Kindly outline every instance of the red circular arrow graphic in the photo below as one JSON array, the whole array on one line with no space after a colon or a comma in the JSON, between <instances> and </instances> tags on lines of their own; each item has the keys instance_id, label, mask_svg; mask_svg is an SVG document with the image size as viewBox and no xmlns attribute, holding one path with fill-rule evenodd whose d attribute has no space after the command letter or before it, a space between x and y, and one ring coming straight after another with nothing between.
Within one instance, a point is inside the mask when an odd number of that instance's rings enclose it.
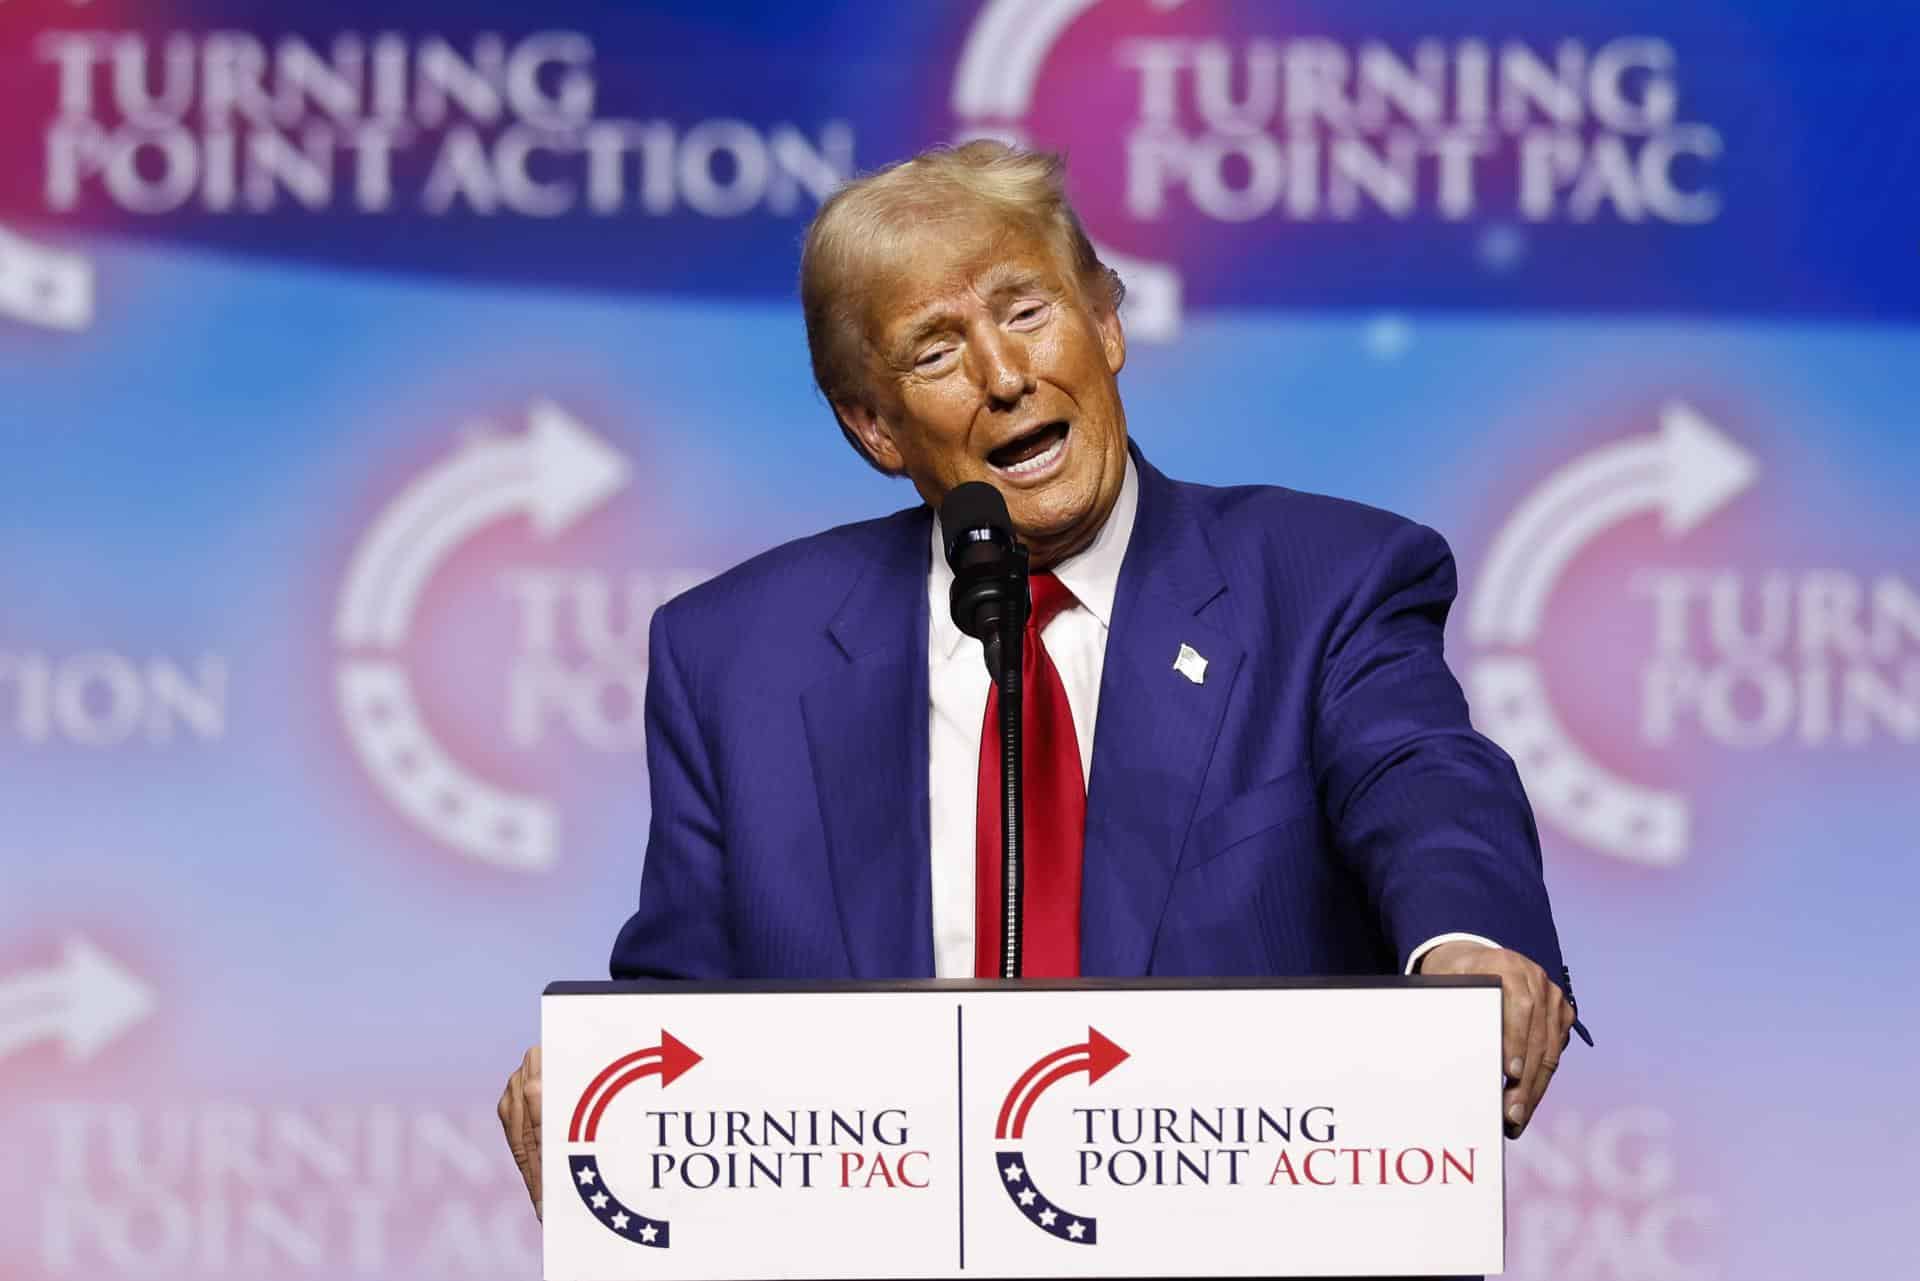
<instances>
[{"instance_id":1,"label":"red circular arrow graphic","mask_svg":"<svg viewBox=\"0 0 1920 1281\"><path fill-rule=\"evenodd\" d=\"M583 1092L573 1113L568 1136L570 1142L595 1141L600 1119L610 1101L629 1085L649 1075L660 1075L662 1088L668 1086L702 1060L702 1056L662 1029L660 1045L642 1049L617 1060L599 1073ZM623 1070L630 1068L602 1092L601 1087ZM597 1092L599 1097L588 1110Z\"/></svg>"},{"instance_id":2,"label":"red circular arrow graphic","mask_svg":"<svg viewBox=\"0 0 1920 1281\"><path fill-rule=\"evenodd\" d=\"M1062 1048L1040 1059L1022 1074L1006 1096L999 1114L996 1132L996 1139L1023 1139L1026 1120L1035 1102L1051 1086L1077 1072L1086 1071L1089 1085L1095 1083L1129 1057L1128 1052L1090 1026L1087 1041Z\"/></svg>"}]
</instances>

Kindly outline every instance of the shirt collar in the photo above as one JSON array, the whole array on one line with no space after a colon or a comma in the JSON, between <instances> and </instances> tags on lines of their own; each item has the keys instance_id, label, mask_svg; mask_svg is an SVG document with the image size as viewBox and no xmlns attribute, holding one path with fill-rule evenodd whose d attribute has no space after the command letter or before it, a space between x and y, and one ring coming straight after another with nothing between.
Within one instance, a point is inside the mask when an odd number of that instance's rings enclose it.
<instances>
[{"instance_id":1,"label":"shirt collar","mask_svg":"<svg viewBox=\"0 0 1920 1281\"><path fill-rule=\"evenodd\" d=\"M1130 452L1126 459L1122 488L1111 513L1089 546L1054 566L1052 571L1103 628L1109 628L1120 575L1137 512L1139 482ZM932 554L929 590L931 623L930 650L937 659L951 660L969 638L953 623L947 603L954 575L945 558L942 528L937 517L932 524Z\"/></svg>"}]
</instances>

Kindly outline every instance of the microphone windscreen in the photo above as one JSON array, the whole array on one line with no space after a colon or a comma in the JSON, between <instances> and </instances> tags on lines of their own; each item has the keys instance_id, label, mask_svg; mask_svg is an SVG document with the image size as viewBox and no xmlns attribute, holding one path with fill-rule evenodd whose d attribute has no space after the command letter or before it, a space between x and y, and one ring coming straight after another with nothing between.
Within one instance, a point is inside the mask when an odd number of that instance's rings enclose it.
<instances>
[{"instance_id":1,"label":"microphone windscreen","mask_svg":"<svg viewBox=\"0 0 1920 1281\"><path fill-rule=\"evenodd\" d=\"M988 529L1012 539L1011 519L1004 497L997 488L985 482L973 481L960 484L948 491L940 510L943 544L950 564L953 558L956 541L969 531Z\"/></svg>"}]
</instances>

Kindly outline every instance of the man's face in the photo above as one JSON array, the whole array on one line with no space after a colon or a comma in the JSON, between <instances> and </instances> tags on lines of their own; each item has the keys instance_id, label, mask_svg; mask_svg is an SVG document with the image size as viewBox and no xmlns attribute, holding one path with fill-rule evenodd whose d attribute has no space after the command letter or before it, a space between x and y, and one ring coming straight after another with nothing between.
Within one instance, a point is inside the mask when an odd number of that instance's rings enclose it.
<instances>
[{"instance_id":1,"label":"man's face","mask_svg":"<svg viewBox=\"0 0 1920 1281\"><path fill-rule=\"evenodd\" d=\"M974 480L990 482L1004 494L1016 530L1039 568L1085 547L1110 513L1124 480L1127 429L1115 379L1125 359L1124 336L1112 310L1088 298L1048 241L1036 232L980 221L933 225L912 241L910 252L869 286L866 332L870 349L866 403L844 402L835 407L883 469L907 475L925 500L937 507L952 486Z\"/></svg>"}]
</instances>

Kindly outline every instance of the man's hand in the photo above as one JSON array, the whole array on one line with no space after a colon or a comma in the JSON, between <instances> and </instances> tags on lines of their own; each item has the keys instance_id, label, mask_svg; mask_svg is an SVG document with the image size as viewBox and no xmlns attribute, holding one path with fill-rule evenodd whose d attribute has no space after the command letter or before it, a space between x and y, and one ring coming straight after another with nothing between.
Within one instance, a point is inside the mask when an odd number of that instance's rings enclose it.
<instances>
[{"instance_id":1,"label":"man's hand","mask_svg":"<svg viewBox=\"0 0 1920 1281\"><path fill-rule=\"evenodd\" d=\"M1503 998L1503 1053L1508 1086L1502 1099L1508 1137L1518 1137L1535 1112L1550 1083L1567 1044L1575 1013L1561 988L1535 963L1520 953L1467 941L1452 941L1433 948L1420 961L1421 974L1490 975L1501 979Z\"/></svg>"},{"instance_id":2,"label":"man's hand","mask_svg":"<svg viewBox=\"0 0 1920 1281\"><path fill-rule=\"evenodd\" d=\"M509 1146L532 1201L537 1217L543 1216L540 1125L541 1121L541 1048L537 1045L527 1051L522 1064L511 1076L500 1099L497 1111Z\"/></svg>"}]
</instances>

